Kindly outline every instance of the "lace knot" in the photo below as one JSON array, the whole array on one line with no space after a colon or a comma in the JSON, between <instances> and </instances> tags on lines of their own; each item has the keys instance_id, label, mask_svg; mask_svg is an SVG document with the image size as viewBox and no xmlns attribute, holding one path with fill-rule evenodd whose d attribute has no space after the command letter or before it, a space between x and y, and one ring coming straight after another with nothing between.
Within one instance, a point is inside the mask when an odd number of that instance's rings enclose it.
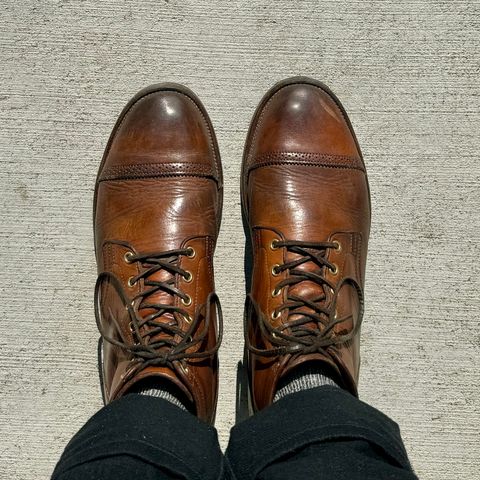
<instances>
[{"instance_id":1,"label":"lace knot","mask_svg":"<svg viewBox=\"0 0 480 480\"><path fill-rule=\"evenodd\" d=\"M172 362L187 359L212 357L218 350L223 336L223 318L219 298L213 291L209 294L204 305L198 307L194 318L183 308L172 303L148 302L148 298L160 292L172 296L180 297L184 305L190 305L192 299L175 285L175 276L181 276L191 281L191 274L178 265L180 256L194 257L194 251L192 247L182 249L144 254L129 254L124 257L128 263L139 262L142 266L141 272L130 279L129 284L135 284L143 278L143 289L129 299L119 279L112 272L103 272L98 276L95 288L95 315L98 328L103 339L129 353L139 365L137 371L151 365L170 366ZM106 333L101 306L102 289L112 287L128 313L130 328L134 342L130 342L124 339L117 340ZM202 343L209 333L212 307L216 308L219 328L215 345L207 351L195 351L195 347ZM167 272L171 277L166 280L155 280L151 277L159 271ZM189 325L187 329L182 328L182 319ZM121 323L116 319L108 318L107 322ZM140 311L152 312L141 316ZM203 329L198 330L203 320Z\"/></svg>"},{"instance_id":2,"label":"lace knot","mask_svg":"<svg viewBox=\"0 0 480 480\"><path fill-rule=\"evenodd\" d=\"M335 284L327 278L325 273L328 269L335 276L338 272L338 267L327 259L328 249L340 250L339 241L325 242L311 242L284 240L273 240L272 249L285 248L294 258L272 268L272 274L276 276L283 272L288 272L288 277L276 283L274 291L276 297L283 288L289 289L286 300L272 312L273 321L283 316L282 326L274 327L251 295L247 295L247 303L245 311L245 340L248 350L255 354L268 357L289 354L303 354L321 352L332 346L346 343L355 335L359 328L363 317L363 293L361 287L354 278L344 277ZM335 326L346 320L337 317L336 310L339 291L346 284L353 286L357 293L360 306L359 316L350 332L340 336L335 333ZM253 313L256 317L262 336L274 347L266 349L260 349L253 345L248 333L247 323ZM304 282L312 282L318 286L321 293L315 298L308 298L300 293L290 293L294 288ZM307 263L315 266L315 270L305 270L300 267Z\"/></svg>"}]
</instances>

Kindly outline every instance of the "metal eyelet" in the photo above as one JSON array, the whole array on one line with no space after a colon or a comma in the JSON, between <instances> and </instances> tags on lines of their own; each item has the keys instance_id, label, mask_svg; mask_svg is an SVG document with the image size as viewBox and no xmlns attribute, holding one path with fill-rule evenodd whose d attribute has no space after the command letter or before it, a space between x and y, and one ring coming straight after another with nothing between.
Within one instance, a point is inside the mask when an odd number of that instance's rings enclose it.
<instances>
[{"instance_id":1,"label":"metal eyelet","mask_svg":"<svg viewBox=\"0 0 480 480\"><path fill-rule=\"evenodd\" d=\"M189 258L194 258L196 256L196 252L194 248L192 247L188 247L187 250L186 256Z\"/></svg>"},{"instance_id":2,"label":"metal eyelet","mask_svg":"<svg viewBox=\"0 0 480 480\"><path fill-rule=\"evenodd\" d=\"M281 312L277 312L274 310L271 315L271 318L274 320L278 319L281 315Z\"/></svg>"},{"instance_id":3,"label":"metal eyelet","mask_svg":"<svg viewBox=\"0 0 480 480\"><path fill-rule=\"evenodd\" d=\"M134 329L132 321L130 321L129 324L129 328L132 334L135 333L135 329Z\"/></svg>"},{"instance_id":4,"label":"metal eyelet","mask_svg":"<svg viewBox=\"0 0 480 480\"><path fill-rule=\"evenodd\" d=\"M132 252L128 251L124 254L124 261L128 264L130 264L132 262L131 258L135 255Z\"/></svg>"},{"instance_id":5,"label":"metal eyelet","mask_svg":"<svg viewBox=\"0 0 480 480\"><path fill-rule=\"evenodd\" d=\"M182 369L185 374L187 374L189 370L187 365L185 365L182 361L180 364L180 368Z\"/></svg>"},{"instance_id":6,"label":"metal eyelet","mask_svg":"<svg viewBox=\"0 0 480 480\"><path fill-rule=\"evenodd\" d=\"M281 272L278 271L278 268L281 267L277 264L273 265L273 266L271 270L272 275L275 276L279 276Z\"/></svg>"},{"instance_id":7,"label":"metal eyelet","mask_svg":"<svg viewBox=\"0 0 480 480\"><path fill-rule=\"evenodd\" d=\"M270 244L270 249L272 250L276 250L280 247L278 247L277 244L279 241L280 240L276 239L276 238L272 240Z\"/></svg>"},{"instance_id":8,"label":"metal eyelet","mask_svg":"<svg viewBox=\"0 0 480 480\"><path fill-rule=\"evenodd\" d=\"M193 280L193 276L191 272L187 271L186 270L186 274L184 276L184 281L188 283L189 283Z\"/></svg>"},{"instance_id":9,"label":"metal eyelet","mask_svg":"<svg viewBox=\"0 0 480 480\"><path fill-rule=\"evenodd\" d=\"M128 279L127 283L130 288L133 288L135 286L136 282L136 281L132 280L136 277L132 276Z\"/></svg>"},{"instance_id":10,"label":"metal eyelet","mask_svg":"<svg viewBox=\"0 0 480 480\"><path fill-rule=\"evenodd\" d=\"M332 264L332 267L330 269L332 275L337 275L338 273L338 266L336 264Z\"/></svg>"},{"instance_id":11,"label":"metal eyelet","mask_svg":"<svg viewBox=\"0 0 480 480\"><path fill-rule=\"evenodd\" d=\"M192 299L187 293L186 295L186 299L182 298L181 300L183 304L187 306L191 305L192 301Z\"/></svg>"},{"instance_id":12,"label":"metal eyelet","mask_svg":"<svg viewBox=\"0 0 480 480\"><path fill-rule=\"evenodd\" d=\"M336 251L340 252L342 249L340 242L336 240L335 239L332 243L336 246L334 247Z\"/></svg>"},{"instance_id":13,"label":"metal eyelet","mask_svg":"<svg viewBox=\"0 0 480 480\"><path fill-rule=\"evenodd\" d=\"M279 289L275 288L272 292L272 297L276 297L280 295L281 293L281 289Z\"/></svg>"},{"instance_id":14,"label":"metal eyelet","mask_svg":"<svg viewBox=\"0 0 480 480\"><path fill-rule=\"evenodd\" d=\"M182 314L182 315L184 319L187 324L191 324L192 323L192 319L190 315L188 314Z\"/></svg>"}]
</instances>

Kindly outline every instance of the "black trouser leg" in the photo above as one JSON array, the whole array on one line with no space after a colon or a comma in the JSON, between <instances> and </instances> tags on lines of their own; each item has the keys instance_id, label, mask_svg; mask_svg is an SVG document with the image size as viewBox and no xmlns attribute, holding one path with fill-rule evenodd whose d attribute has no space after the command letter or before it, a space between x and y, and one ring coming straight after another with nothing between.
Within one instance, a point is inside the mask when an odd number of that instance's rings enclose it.
<instances>
[{"instance_id":1,"label":"black trouser leg","mask_svg":"<svg viewBox=\"0 0 480 480\"><path fill-rule=\"evenodd\" d=\"M338 388L332 387L320 387L288 396L237 426L233 430L225 461L220 450L215 429L162 399L140 395L129 395L100 410L74 437L66 448L53 474L55 480L91 480L180 479L211 479L232 478L230 467L234 470L236 479L282 480L301 479L363 480L368 479L389 479L408 480L416 478L411 468L396 424L383 414Z\"/></svg>"},{"instance_id":2,"label":"black trouser leg","mask_svg":"<svg viewBox=\"0 0 480 480\"><path fill-rule=\"evenodd\" d=\"M388 479L408 480L417 478L412 470L396 424L382 413L362 402L340 388L325 386L303 391L286 397L233 428L226 455L227 462L232 468L238 480L255 479L264 480L321 479L344 480Z\"/></svg>"},{"instance_id":3,"label":"black trouser leg","mask_svg":"<svg viewBox=\"0 0 480 480\"><path fill-rule=\"evenodd\" d=\"M148 396L131 394L115 401L102 409L88 421L86 425L76 434L67 446L52 476L56 480L120 480L181 479L216 480L229 475L224 472L224 460L218 443L216 430L190 414L162 399Z\"/></svg>"}]
</instances>

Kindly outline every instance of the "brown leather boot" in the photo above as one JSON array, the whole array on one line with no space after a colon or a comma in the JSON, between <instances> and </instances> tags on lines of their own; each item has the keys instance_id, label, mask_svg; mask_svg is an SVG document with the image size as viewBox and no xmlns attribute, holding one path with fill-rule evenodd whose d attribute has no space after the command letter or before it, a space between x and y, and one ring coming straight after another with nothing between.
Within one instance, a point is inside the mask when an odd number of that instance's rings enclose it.
<instances>
[{"instance_id":1,"label":"brown leather boot","mask_svg":"<svg viewBox=\"0 0 480 480\"><path fill-rule=\"evenodd\" d=\"M98 326L102 336L101 355L104 399L106 403L120 397L146 378L159 377L176 385L191 403L198 417L213 424L217 400L218 366L217 352L221 339L221 310L214 289L213 266L212 259L220 224L222 201L222 171L216 138L206 111L196 96L183 86L172 84L159 84L140 91L124 108L112 132L100 167L96 184L94 207L95 245L99 276L96 287L95 303Z\"/></svg>"},{"instance_id":2,"label":"brown leather boot","mask_svg":"<svg viewBox=\"0 0 480 480\"><path fill-rule=\"evenodd\" d=\"M343 387L356 395L360 361L359 339L363 308L363 287L370 223L370 201L367 177L360 149L345 110L331 91L321 83L307 78L292 78L279 83L268 92L258 107L251 125L245 148L242 178L242 199L244 216L251 238L253 269L245 316L246 344L251 393L254 409L259 410L271 404L280 379L300 365L309 362L320 362Z\"/></svg>"}]
</instances>

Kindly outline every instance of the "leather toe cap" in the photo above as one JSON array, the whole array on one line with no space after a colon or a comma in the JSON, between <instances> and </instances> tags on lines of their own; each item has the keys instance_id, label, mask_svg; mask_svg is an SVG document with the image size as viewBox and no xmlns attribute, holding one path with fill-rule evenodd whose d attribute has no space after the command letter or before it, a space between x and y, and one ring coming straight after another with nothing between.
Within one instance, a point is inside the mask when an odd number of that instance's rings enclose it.
<instances>
[{"instance_id":1,"label":"leather toe cap","mask_svg":"<svg viewBox=\"0 0 480 480\"><path fill-rule=\"evenodd\" d=\"M307 80L298 80L292 79L267 94L262 101L252 125L251 140L248 151L249 167L276 155L295 154L316 154L357 158L361 157L355 138L344 113L331 92L321 86ZM301 163L315 159L310 155L297 158Z\"/></svg>"},{"instance_id":2,"label":"leather toe cap","mask_svg":"<svg viewBox=\"0 0 480 480\"><path fill-rule=\"evenodd\" d=\"M181 86L164 86L160 85L147 88L134 97L125 108L113 132L105 154L105 159L101 173L106 179L110 175L117 176L122 173L141 176L142 172L152 174L156 167L160 172L173 174L190 173L219 177L219 171L217 163L214 134L201 104L191 91Z\"/></svg>"}]
</instances>

